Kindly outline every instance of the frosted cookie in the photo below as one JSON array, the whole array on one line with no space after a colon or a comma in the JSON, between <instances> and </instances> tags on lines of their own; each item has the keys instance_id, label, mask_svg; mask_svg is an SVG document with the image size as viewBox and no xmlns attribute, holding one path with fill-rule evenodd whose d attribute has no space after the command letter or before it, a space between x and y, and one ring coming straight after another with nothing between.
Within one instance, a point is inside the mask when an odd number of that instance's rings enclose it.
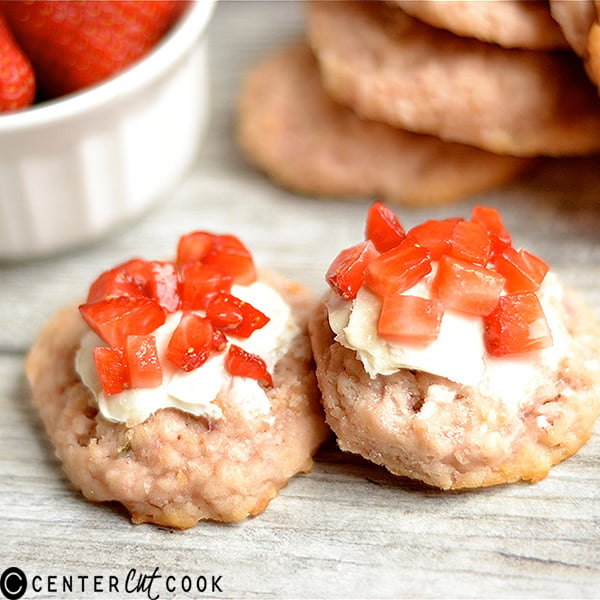
<instances>
[{"instance_id":1,"label":"frosted cookie","mask_svg":"<svg viewBox=\"0 0 600 600\"><path fill-rule=\"evenodd\" d=\"M377 202L368 213L365 241L341 252L332 263L326 276L331 288L309 325L327 422L336 434L340 448L357 454L396 473L444 489L470 488L520 481L536 481L545 477L552 466L576 452L588 439L600 410L600 327L588 309L564 288L543 260L524 250L516 250L496 210L476 206L470 220L427 221L406 233L390 210Z\"/></svg>"},{"instance_id":2,"label":"frosted cookie","mask_svg":"<svg viewBox=\"0 0 600 600\"><path fill-rule=\"evenodd\" d=\"M504 47L546 50L566 47L565 39L556 22L552 19L546 2L536 0L530 1L514 0L492 1L466 0L388 0L390 4L395 4L412 16L433 26L448 30L459 36L471 37L486 42L499 44Z\"/></svg>"},{"instance_id":3,"label":"frosted cookie","mask_svg":"<svg viewBox=\"0 0 600 600\"><path fill-rule=\"evenodd\" d=\"M333 97L354 109L359 115L413 131L439 136L443 139L473 145L494 152L519 156L581 154L600 150L600 106L595 88L591 85L577 57L568 52L545 52L504 48L456 36L443 30L430 27L408 16L396 7L377 2L340 1L333 2L310 2L307 11L307 31L310 43L318 58L325 88Z\"/></svg>"},{"instance_id":4,"label":"frosted cookie","mask_svg":"<svg viewBox=\"0 0 600 600\"><path fill-rule=\"evenodd\" d=\"M422 205L443 204L497 186L513 178L531 164L528 159L494 155L469 146L443 142L436 138L394 129L384 124L360 119L350 110L332 101L323 91L315 59L305 43L300 43L275 54L256 66L246 77L240 95L238 118L238 138L241 147L248 158L277 182L295 191L311 195L346 197L381 197L400 204Z\"/></svg>"},{"instance_id":5,"label":"frosted cookie","mask_svg":"<svg viewBox=\"0 0 600 600\"><path fill-rule=\"evenodd\" d=\"M85 304L65 308L51 319L36 341L25 364L34 402L69 479L91 502L117 501L126 507L135 523L149 522L176 528L189 528L202 519L236 521L263 511L292 475L312 469L311 457L328 433L322 416L306 325L309 311L315 304L311 294L299 285L275 274L257 274L252 257L243 244L233 236L195 232L180 238L176 263L134 259L101 274L91 286Z\"/></svg>"}]
</instances>

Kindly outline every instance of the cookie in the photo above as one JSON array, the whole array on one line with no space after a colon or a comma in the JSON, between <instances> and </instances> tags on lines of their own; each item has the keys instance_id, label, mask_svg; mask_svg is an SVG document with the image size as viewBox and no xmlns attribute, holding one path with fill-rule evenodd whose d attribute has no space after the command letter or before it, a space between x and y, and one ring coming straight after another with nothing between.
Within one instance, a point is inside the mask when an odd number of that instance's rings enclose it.
<instances>
[{"instance_id":1,"label":"cookie","mask_svg":"<svg viewBox=\"0 0 600 600\"><path fill-rule=\"evenodd\" d=\"M357 283L360 261L334 261L327 277L335 284L311 319L309 327L327 421L336 435L340 449L358 454L398 475L412 478L441 489L473 488L522 481L537 481L545 477L552 466L576 452L589 439L595 419L600 415L600 370L596 359L600 350L600 327L589 308L571 292L563 290L555 275L530 255L514 251L497 215L487 222L492 241L495 272L471 262L479 252L483 220L475 220L476 211L494 215L489 209L477 208L471 221L431 221L409 232L403 241L378 256L363 249L374 241L390 239L390 234L372 235L360 246L363 269L367 264L366 284ZM404 277L424 265L415 258L427 254L433 260L432 271L402 292L390 290L395 300L390 309L378 296L377 275L385 265L387 276L381 286L400 286L400 272L390 273L392 262L408 264ZM388 328L391 310L402 300L405 314L396 314L394 331ZM449 283L447 265L458 267L459 278ZM429 335L437 325L431 314L437 310L444 312L435 335ZM410 251L413 235L421 247ZM487 297L491 302L485 309L481 303ZM533 291L514 292L515 286ZM493 287L500 277L502 288ZM519 262L519 276L513 268ZM453 258L458 251L464 258Z\"/></svg>"},{"instance_id":2,"label":"cookie","mask_svg":"<svg viewBox=\"0 0 600 600\"><path fill-rule=\"evenodd\" d=\"M511 0L490 2L467 0L388 0L391 4L395 4L408 14L430 25L450 31L456 35L475 38L485 42L498 44L504 47L545 50L566 47L566 41L560 29L550 15L546 1L533 1Z\"/></svg>"},{"instance_id":3,"label":"cookie","mask_svg":"<svg viewBox=\"0 0 600 600\"><path fill-rule=\"evenodd\" d=\"M443 142L436 138L396 129L381 123L360 119L349 109L331 100L323 91L315 59L305 43L300 42L273 55L254 68L246 77L240 95L237 126L239 144L250 161L270 175L277 182L295 191L310 195L344 197L382 197L399 204L418 205L443 204L497 186L515 177L531 164L530 160L496 155L468 146Z\"/></svg>"},{"instance_id":4,"label":"cookie","mask_svg":"<svg viewBox=\"0 0 600 600\"><path fill-rule=\"evenodd\" d=\"M290 308L296 328L285 351L272 368L272 386L252 380L249 376L230 377L217 391L217 395L199 411L192 406L206 391L211 379L188 380L188 398L176 405L156 405L148 416L128 409L120 393L100 395L82 365L89 345L90 330L76 306L67 307L54 316L40 334L27 359L26 370L35 404L66 474L74 486L91 502L119 502L128 510L134 523L148 522L179 529L192 527L200 520L236 521L262 512L293 475L311 470L312 455L329 434L324 422L314 375L311 350L306 330L308 312L314 305L313 295L297 284L278 275L262 273L259 283L277 291ZM176 373L180 384L205 367L222 378L222 368L208 367L208 361L194 371ZM155 403L156 394L147 396L138 403L144 411L146 402ZM161 358L164 376L171 370ZM121 415L129 410L129 423Z\"/></svg>"},{"instance_id":5,"label":"cookie","mask_svg":"<svg viewBox=\"0 0 600 600\"><path fill-rule=\"evenodd\" d=\"M333 97L354 109L359 115L413 131L434 135L446 140L468 144L494 152L520 156L582 154L600 149L600 107L595 89L590 83L577 57L567 52L545 52L502 48L458 36L426 25L410 17L397 8L378 2L313 2L307 6L307 32L310 43L318 58L325 88Z\"/></svg>"},{"instance_id":6,"label":"cookie","mask_svg":"<svg viewBox=\"0 0 600 600\"><path fill-rule=\"evenodd\" d=\"M551 13L562 29L567 40L574 51L582 58L586 70L591 80L598 86L600 85L600 24L599 19L600 3L593 0L550 0Z\"/></svg>"}]
</instances>

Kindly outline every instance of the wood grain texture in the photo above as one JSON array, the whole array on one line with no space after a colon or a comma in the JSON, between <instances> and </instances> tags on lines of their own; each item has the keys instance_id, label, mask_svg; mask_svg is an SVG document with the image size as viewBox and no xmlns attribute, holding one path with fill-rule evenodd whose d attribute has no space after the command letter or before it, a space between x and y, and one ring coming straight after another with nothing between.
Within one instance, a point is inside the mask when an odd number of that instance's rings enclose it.
<instances>
[{"instance_id":1,"label":"wood grain texture","mask_svg":"<svg viewBox=\"0 0 600 600\"><path fill-rule=\"evenodd\" d=\"M31 405L23 371L24 356L39 328L57 308L82 296L95 273L131 256L168 257L180 233L196 227L237 233L252 248L258 263L293 276L319 293L324 290L323 272L337 251L361 237L368 200L347 203L298 197L276 187L247 164L236 148L233 136L236 95L243 72L264 55L302 34L302 12L298 2L221 1L210 30L213 115L204 150L183 183L141 220L92 247L43 261L0 267L0 415L0 574L9 566L18 566L30 577L64 576L98 578L104 590L94 595L92 584L68 594L29 591L25 597L117 597L148 598L146 591L124 594L124 582L131 569L148 574L158 567L161 577L151 590L162 598L199 597L257 598L390 598L394 597L529 598L587 598L600 597L600 427L580 453L555 468L544 482L444 494L394 476L357 458L341 454L331 442L319 452L313 473L295 478L262 515L235 525L204 523L182 533L146 525L134 526L117 506L99 506L84 501L67 483ZM469 214L476 203L500 207L517 245L526 246L549 261L567 284L580 290L600 317L600 162L596 159L549 161L527 179L497 191L444 209L397 210L406 226L430 218ZM164 588L169 575L179 584L187 577L220 577L221 593L185 593L180 584L174 593ZM119 577L119 593L107 589L110 576Z\"/></svg>"}]
</instances>

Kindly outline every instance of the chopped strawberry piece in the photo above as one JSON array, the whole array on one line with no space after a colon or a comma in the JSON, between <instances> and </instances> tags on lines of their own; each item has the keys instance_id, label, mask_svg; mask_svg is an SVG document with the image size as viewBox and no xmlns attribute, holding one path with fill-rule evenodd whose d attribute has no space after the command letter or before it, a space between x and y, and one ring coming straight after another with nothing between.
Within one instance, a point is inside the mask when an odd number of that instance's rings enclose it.
<instances>
[{"instance_id":1,"label":"chopped strawberry piece","mask_svg":"<svg viewBox=\"0 0 600 600\"><path fill-rule=\"evenodd\" d=\"M438 301L415 296L396 294L390 294L383 299L378 325L378 333L383 338L405 342L425 344L433 341L438 337L443 313L443 305Z\"/></svg>"},{"instance_id":2,"label":"chopped strawberry piece","mask_svg":"<svg viewBox=\"0 0 600 600\"><path fill-rule=\"evenodd\" d=\"M204 310L212 297L216 294L230 291L233 283L233 277L211 266L205 265L200 262L185 263L181 268L181 281L180 285L181 301L181 306L183 310Z\"/></svg>"},{"instance_id":3,"label":"chopped strawberry piece","mask_svg":"<svg viewBox=\"0 0 600 600\"><path fill-rule=\"evenodd\" d=\"M125 341L128 335L143 335L151 333L165 322L166 314L163 308L155 301L146 297L118 297L81 305L79 309L82 316L91 329L96 332L100 338L113 347L125 345Z\"/></svg>"},{"instance_id":4,"label":"chopped strawberry piece","mask_svg":"<svg viewBox=\"0 0 600 600\"><path fill-rule=\"evenodd\" d=\"M385 252L397 246L406 236L405 232L398 219L391 209L387 207L380 202L375 202L369 209L366 222L365 238L371 240L379 252Z\"/></svg>"},{"instance_id":5,"label":"chopped strawberry piece","mask_svg":"<svg viewBox=\"0 0 600 600\"><path fill-rule=\"evenodd\" d=\"M129 388L130 384L126 359L122 348L117 347L113 348L103 346L99 346L94 348L93 356L97 371L104 393L108 395L118 394Z\"/></svg>"},{"instance_id":6,"label":"chopped strawberry piece","mask_svg":"<svg viewBox=\"0 0 600 600\"><path fill-rule=\"evenodd\" d=\"M132 388L152 388L160 386L162 382L162 370L158 355L155 336L151 335L129 335L126 340L125 351L130 383Z\"/></svg>"},{"instance_id":7,"label":"chopped strawberry piece","mask_svg":"<svg viewBox=\"0 0 600 600\"><path fill-rule=\"evenodd\" d=\"M476 222L462 221L458 221L455 225L452 231L451 246L450 252L453 257L473 263L486 266L489 260L491 251L491 245L488 233L484 226Z\"/></svg>"},{"instance_id":8,"label":"chopped strawberry piece","mask_svg":"<svg viewBox=\"0 0 600 600\"><path fill-rule=\"evenodd\" d=\"M341 251L328 268L326 275L326 280L329 285L342 299L347 300L355 298L365 279L365 272L367 267L379 254L371 240L365 240L364 242L345 249Z\"/></svg>"},{"instance_id":9,"label":"chopped strawberry piece","mask_svg":"<svg viewBox=\"0 0 600 600\"><path fill-rule=\"evenodd\" d=\"M491 253L494 255L501 253L504 249L512 244L511 238L502 221L499 213L496 209L480 206L475 206L471 215L471 221L481 224L487 231L489 235L491 244Z\"/></svg>"},{"instance_id":10,"label":"chopped strawberry piece","mask_svg":"<svg viewBox=\"0 0 600 600\"><path fill-rule=\"evenodd\" d=\"M542 307L535 293L524 293L501 296L497 306L491 314L484 318L485 330L485 341L489 353L496 356L519 354L545 348L551 346L553 342L551 332Z\"/></svg>"},{"instance_id":11,"label":"chopped strawberry piece","mask_svg":"<svg viewBox=\"0 0 600 600\"><path fill-rule=\"evenodd\" d=\"M91 285L88 293L87 302L91 303L106 299L124 296L129 297L138 297L146 295L145 290L139 286L127 272L123 269L116 267L101 274Z\"/></svg>"},{"instance_id":12,"label":"chopped strawberry piece","mask_svg":"<svg viewBox=\"0 0 600 600\"><path fill-rule=\"evenodd\" d=\"M408 237L394 248L382 254L370 262L366 269L365 280L365 285L382 299L391 293L399 293L409 289L431 271L431 257L428 250L416 242L414 238Z\"/></svg>"},{"instance_id":13,"label":"chopped strawberry piece","mask_svg":"<svg viewBox=\"0 0 600 600\"><path fill-rule=\"evenodd\" d=\"M497 273L482 266L448 256L442 256L439 262L437 271L431 287L432 294L446 307L477 315L488 315L496 306L504 285L504 277Z\"/></svg>"},{"instance_id":14,"label":"chopped strawberry piece","mask_svg":"<svg viewBox=\"0 0 600 600\"><path fill-rule=\"evenodd\" d=\"M455 225L463 219L453 218L444 220L429 220L421 224L414 227L408 232L407 236L414 238L417 242L428 250L433 260L437 260L444 254L451 253L452 235Z\"/></svg>"},{"instance_id":15,"label":"chopped strawberry piece","mask_svg":"<svg viewBox=\"0 0 600 600\"><path fill-rule=\"evenodd\" d=\"M248 338L254 331L263 327L269 322L270 318L250 304L228 293L222 293L212 297L206 308L206 316L210 319L214 326L226 332L242 338Z\"/></svg>"},{"instance_id":16,"label":"chopped strawberry piece","mask_svg":"<svg viewBox=\"0 0 600 600\"><path fill-rule=\"evenodd\" d=\"M214 238L213 243L202 262L219 270L225 274L232 276L234 283L241 285L249 285L257 280L257 271L251 254L247 247L235 236L231 235L219 235Z\"/></svg>"},{"instance_id":17,"label":"chopped strawberry piece","mask_svg":"<svg viewBox=\"0 0 600 600\"><path fill-rule=\"evenodd\" d=\"M496 256L494 261L497 271L503 275L506 279L506 289L508 293L534 292L538 290L549 268L543 260L524 250L517 251L512 246L504 249L503 253Z\"/></svg>"},{"instance_id":18,"label":"chopped strawberry piece","mask_svg":"<svg viewBox=\"0 0 600 600\"><path fill-rule=\"evenodd\" d=\"M215 335L213 325L209 319L190 312L185 312L175 329L168 344L166 355L168 360L177 367L184 371L189 372L203 365L211 355L223 347L216 347L221 337Z\"/></svg>"},{"instance_id":19,"label":"chopped strawberry piece","mask_svg":"<svg viewBox=\"0 0 600 600\"><path fill-rule=\"evenodd\" d=\"M157 261L148 261L148 284L150 291L151 297L157 301L167 312L172 313L179 309L180 300L178 286L179 286L177 273L175 265L171 262Z\"/></svg>"},{"instance_id":20,"label":"chopped strawberry piece","mask_svg":"<svg viewBox=\"0 0 600 600\"><path fill-rule=\"evenodd\" d=\"M211 233L203 231L194 231L179 238L177 249L177 257L176 261L178 266L182 266L188 263L195 263L203 260L208 253L216 236Z\"/></svg>"},{"instance_id":21,"label":"chopped strawberry piece","mask_svg":"<svg viewBox=\"0 0 600 600\"><path fill-rule=\"evenodd\" d=\"M248 352L236 345L232 344L227 353L225 360L225 367L231 375L245 377L266 382L269 386L273 386L273 381L265 362L260 356Z\"/></svg>"}]
</instances>

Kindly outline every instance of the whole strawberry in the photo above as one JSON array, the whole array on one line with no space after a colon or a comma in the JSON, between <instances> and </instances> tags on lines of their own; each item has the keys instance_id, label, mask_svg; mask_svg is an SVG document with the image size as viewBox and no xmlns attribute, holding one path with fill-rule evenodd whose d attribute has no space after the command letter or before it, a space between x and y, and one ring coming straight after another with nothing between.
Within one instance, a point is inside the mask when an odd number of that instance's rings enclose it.
<instances>
[{"instance_id":1,"label":"whole strawberry","mask_svg":"<svg viewBox=\"0 0 600 600\"><path fill-rule=\"evenodd\" d=\"M13 111L29 106L33 102L35 95L35 80L33 70L29 61L17 45L4 20L0 14L0 112Z\"/></svg>"},{"instance_id":2,"label":"whole strawberry","mask_svg":"<svg viewBox=\"0 0 600 600\"><path fill-rule=\"evenodd\" d=\"M171 26L180 13L183 3L177 0L136 0L132 1L108 0L1 0L0 7L16 39L29 58L35 71L40 99L53 98L77 91L106 79L130 65L149 51Z\"/></svg>"}]
</instances>

